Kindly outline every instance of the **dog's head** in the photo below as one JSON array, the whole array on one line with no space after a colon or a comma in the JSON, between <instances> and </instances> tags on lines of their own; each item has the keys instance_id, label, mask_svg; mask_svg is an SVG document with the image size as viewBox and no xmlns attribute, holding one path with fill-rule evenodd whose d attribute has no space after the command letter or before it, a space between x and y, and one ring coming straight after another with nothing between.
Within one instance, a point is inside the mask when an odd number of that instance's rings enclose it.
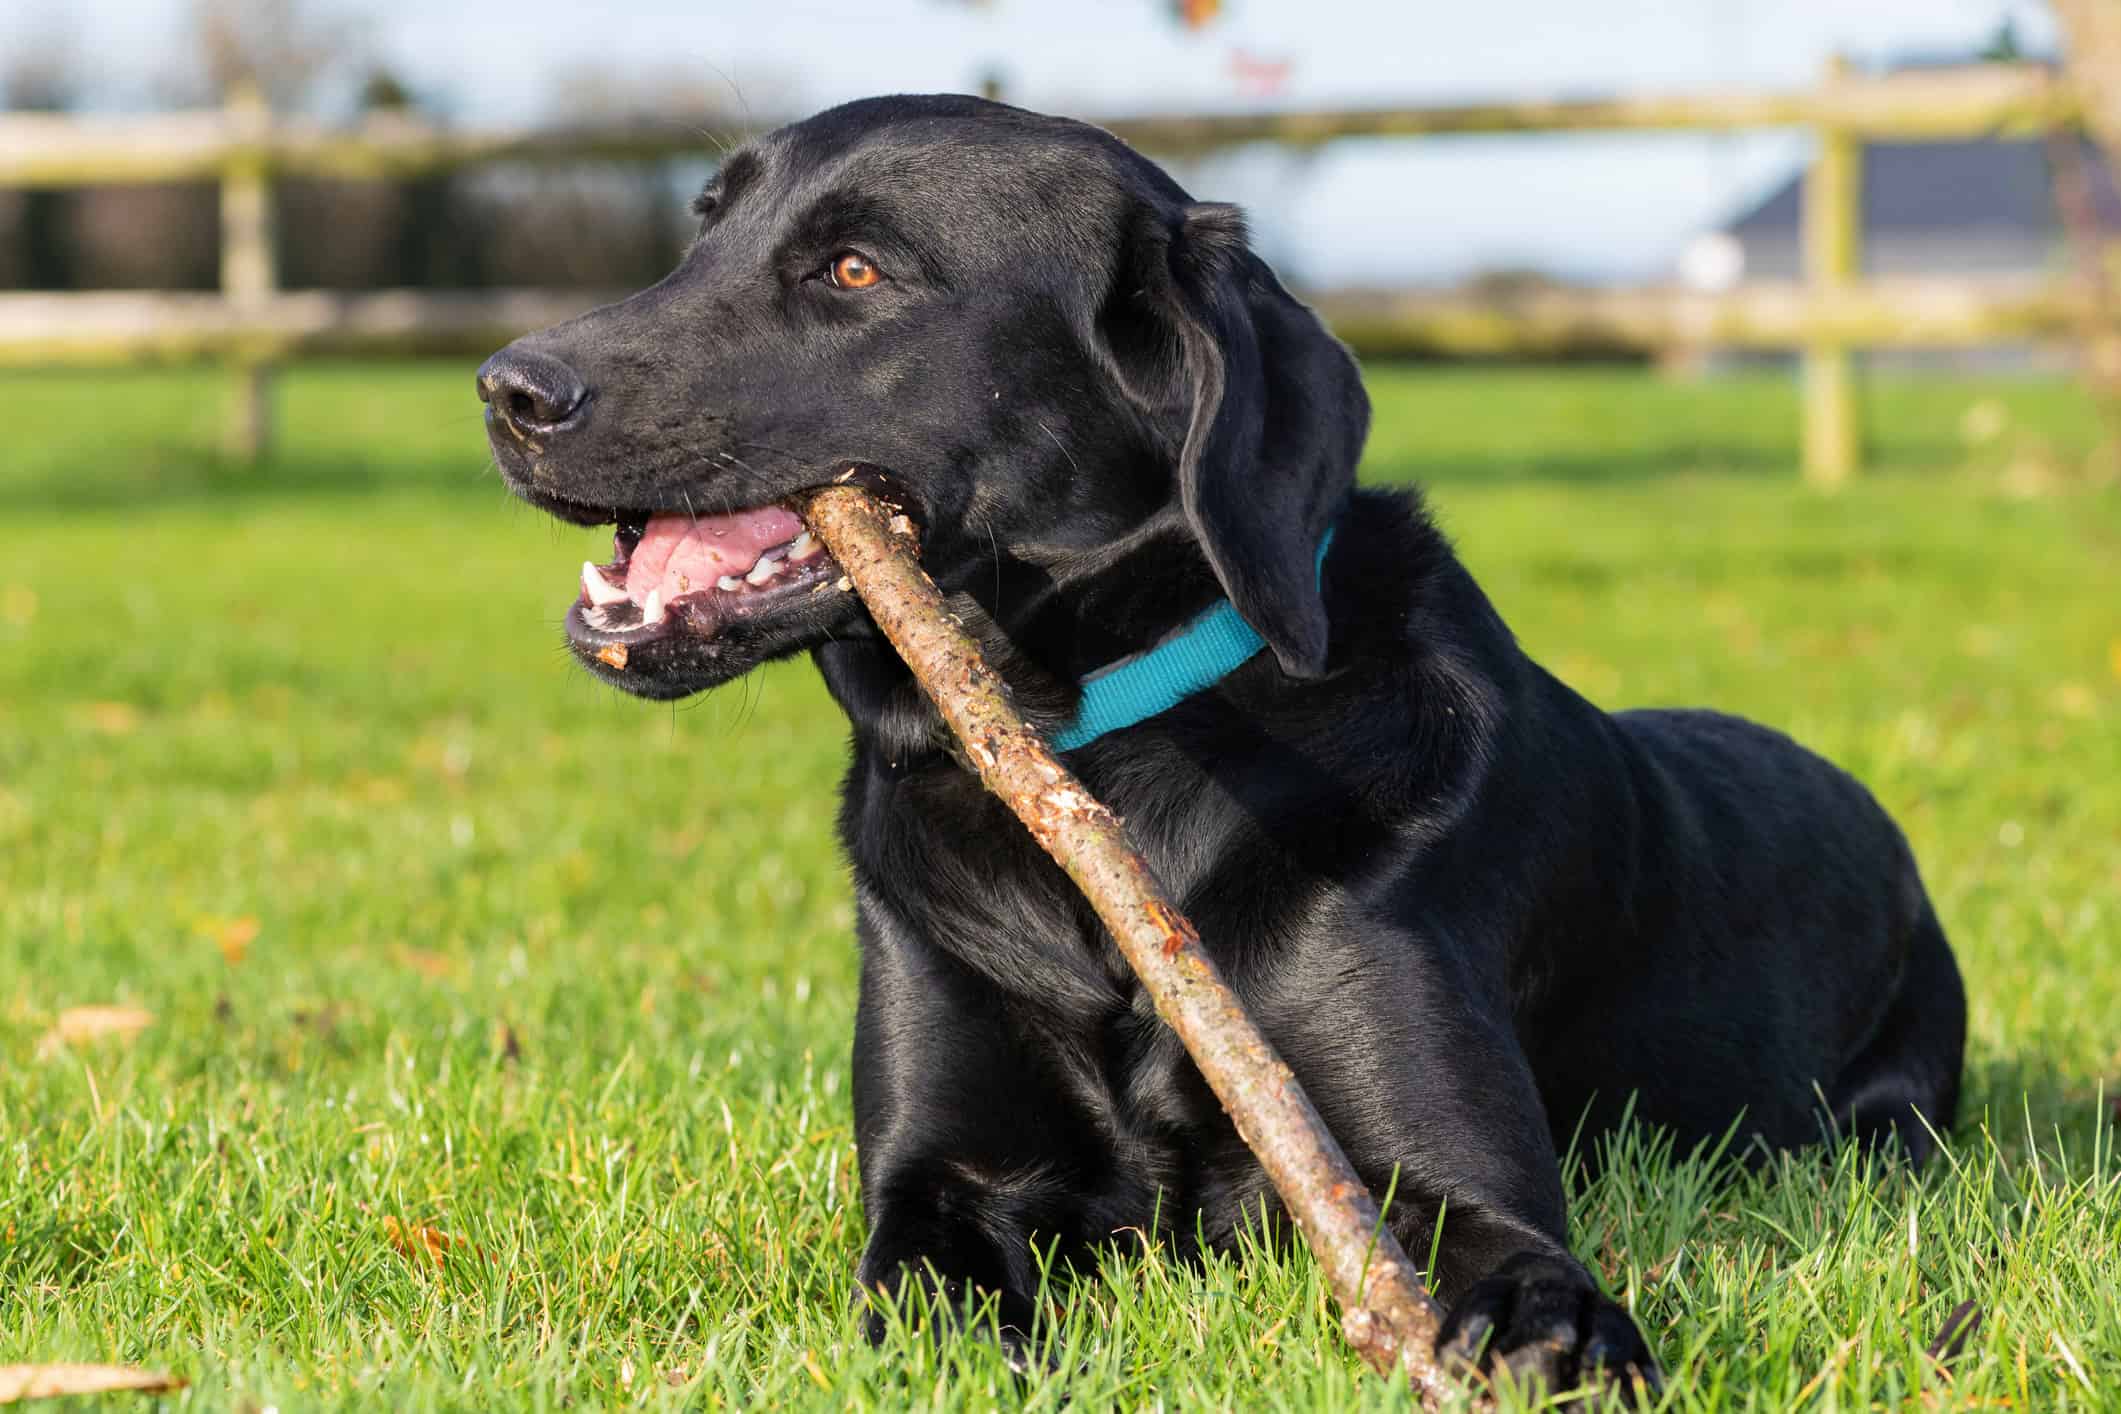
<instances>
[{"instance_id":1,"label":"dog's head","mask_svg":"<svg viewBox=\"0 0 2121 1414\"><path fill-rule=\"evenodd\" d=\"M522 497L572 522L617 524L617 560L586 569L566 630L577 657L608 680L647 697L679 697L733 678L765 660L864 629L867 615L787 503L852 462L883 468L923 528L924 564L945 588L971 594L1006 624L1052 613L1125 565L1189 566L1201 594L1226 593L1293 676L1323 671L1329 630L1313 571L1318 543L1350 490L1369 411L1351 357L1250 251L1235 208L1194 202L1162 171L1101 130L967 97L899 97L854 102L768 135L729 156L699 201L700 235L672 275L625 301L512 343L479 371L492 445L506 481ZM1098 638L1098 625L1073 621L1061 636L1079 647Z\"/></svg>"}]
</instances>

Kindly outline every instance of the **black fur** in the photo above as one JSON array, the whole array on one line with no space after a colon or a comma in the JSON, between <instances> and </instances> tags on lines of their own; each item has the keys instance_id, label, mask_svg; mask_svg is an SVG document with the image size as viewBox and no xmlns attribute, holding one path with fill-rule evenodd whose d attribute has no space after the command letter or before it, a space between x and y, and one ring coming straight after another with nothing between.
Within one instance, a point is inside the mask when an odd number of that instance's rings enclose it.
<instances>
[{"instance_id":1,"label":"black fur","mask_svg":"<svg viewBox=\"0 0 2121 1414\"><path fill-rule=\"evenodd\" d=\"M695 248L661 285L506 350L482 376L494 393L517 358L574 369L588 400L559 427L497 413L492 438L506 476L523 496L577 520L777 502L851 460L889 468L925 525L925 560L1043 724L1065 717L1078 679L1228 595L1272 646L1207 693L1074 753L1072 766L1119 815L1373 1187L1396 1181L1393 1228L1419 1254L1447 1201L1439 1273L1452 1349L1564 1383L1655 1365L1638 1332L1567 1248L1558 1148L1633 1113L1691 1145L1740 1129L1757 1146L1798 1146L1833 1130L1896 1141L1918 1160L1954 1112L1965 1018L1959 977L1902 836L1860 784L1772 731L1704 711L1600 712L1528 659L1411 494L1353 490L1369 409L1351 357L1248 249L1232 209L1193 203L1166 175L1103 132L970 98L871 99L771 134L726 161ZM1272 1198L1259 1169L1079 895L952 754L939 722L851 594L823 593L702 640L679 637L594 672L647 697L697 692L771 657L808 649L854 729L839 826L855 879L863 964L852 1089L870 1239L859 1280L875 1288L915 1278L995 1298L1005 1327L1031 1328L1036 1241L1078 1256L1128 1229L1221 1247ZM874 289L842 290L818 275L851 248L886 272ZM1329 525L1337 534L1317 587L1312 556Z\"/></svg>"}]
</instances>

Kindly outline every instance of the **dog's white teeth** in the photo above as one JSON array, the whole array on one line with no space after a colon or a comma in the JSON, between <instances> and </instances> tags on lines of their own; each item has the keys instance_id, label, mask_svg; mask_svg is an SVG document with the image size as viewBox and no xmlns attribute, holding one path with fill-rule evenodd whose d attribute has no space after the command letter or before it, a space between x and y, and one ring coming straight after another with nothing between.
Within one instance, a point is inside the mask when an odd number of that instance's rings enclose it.
<instances>
[{"instance_id":1,"label":"dog's white teeth","mask_svg":"<svg viewBox=\"0 0 2121 1414\"><path fill-rule=\"evenodd\" d=\"M659 589L651 591L642 609L643 626L653 625L661 622L665 616L665 610Z\"/></svg>"},{"instance_id":2,"label":"dog's white teeth","mask_svg":"<svg viewBox=\"0 0 2121 1414\"><path fill-rule=\"evenodd\" d=\"M624 601L628 597L624 589L612 586L592 562L584 561L582 569L582 586L592 605L603 606Z\"/></svg>"},{"instance_id":3,"label":"dog's white teeth","mask_svg":"<svg viewBox=\"0 0 2121 1414\"><path fill-rule=\"evenodd\" d=\"M788 558L792 561L803 561L817 554L822 548L816 541L812 533L806 530L791 543Z\"/></svg>"},{"instance_id":4,"label":"dog's white teeth","mask_svg":"<svg viewBox=\"0 0 2121 1414\"><path fill-rule=\"evenodd\" d=\"M762 584L772 577L780 568L780 562L770 557L761 557L750 572L744 577L746 582L752 585Z\"/></svg>"},{"instance_id":5,"label":"dog's white teeth","mask_svg":"<svg viewBox=\"0 0 2121 1414\"><path fill-rule=\"evenodd\" d=\"M717 587L724 592L733 592L743 588L744 580L734 576L724 575L717 580Z\"/></svg>"}]
</instances>

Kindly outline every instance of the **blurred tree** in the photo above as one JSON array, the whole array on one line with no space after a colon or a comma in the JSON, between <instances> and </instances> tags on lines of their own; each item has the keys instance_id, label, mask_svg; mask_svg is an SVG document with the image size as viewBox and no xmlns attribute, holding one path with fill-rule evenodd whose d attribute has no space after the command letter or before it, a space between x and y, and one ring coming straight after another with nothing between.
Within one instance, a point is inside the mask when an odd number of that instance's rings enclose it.
<instances>
[{"instance_id":1,"label":"blurred tree","mask_svg":"<svg viewBox=\"0 0 2121 1414\"><path fill-rule=\"evenodd\" d=\"M391 244L392 283L426 287L475 286L485 283L484 245L478 224L463 209L456 174L437 172L398 184L394 204L395 230ZM361 86L359 100L363 112L372 115L412 115L419 106L412 90L390 70L380 67L371 70Z\"/></svg>"},{"instance_id":2,"label":"blurred tree","mask_svg":"<svg viewBox=\"0 0 2121 1414\"><path fill-rule=\"evenodd\" d=\"M2015 19L2006 16L1988 43L1976 56L1981 62L1998 63L2013 63L2022 62L2028 57L2019 40Z\"/></svg>"},{"instance_id":3,"label":"blurred tree","mask_svg":"<svg viewBox=\"0 0 2121 1414\"><path fill-rule=\"evenodd\" d=\"M158 183L0 193L0 212L14 217L0 227L0 281L20 287L49 290L104 287L188 288L211 282L216 260L211 189ZM59 10L45 31L0 53L0 99L13 108L62 113L75 107L90 73Z\"/></svg>"},{"instance_id":4,"label":"blurred tree","mask_svg":"<svg viewBox=\"0 0 2121 1414\"><path fill-rule=\"evenodd\" d=\"M53 22L40 34L10 49L0 67L0 102L15 110L62 112L72 108L78 96L80 69L71 34ZM71 285L74 265L68 231L73 194L62 190L30 190L12 194L17 235L13 262L17 282L28 289L55 290Z\"/></svg>"},{"instance_id":5,"label":"blurred tree","mask_svg":"<svg viewBox=\"0 0 2121 1414\"><path fill-rule=\"evenodd\" d=\"M55 24L8 50L0 65L0 98L7 108L24 111L57 112L71 108L78 97L80 69L77 50L70 32Z\"/></svg>"},{"instance_id":6,"label":"blurred tree","mask_svg":"<svg viewBox=\"0 0 2121 1414\"><path fill-rule=\"evenodd\" d=\"M345 17L328 14L302 0L194 0L191 28L201 75L216 96L241 83L254 84L277 110L300 108L322 81L352 61L358 51L356 26Z\"/></svg>"},{"instance_id":7,"label":"blurred tree","mask_svg":"<svg viewBox=\"0 0 2121 1414\"><path fill-rule=\"evenodd\" d=\"M479 187L497 218L492 223L492 257L499 270L523 272L523 283L613 288L642 284L661 277L677 262L697 225L685 209L691 185L705 176L705 165L742 133L773 127L794 109L796 85L788 76L768 71L749 71L741 84L703 61L685 60L657 66L581 64L556 75L549 86L549 120L560 125L677 127L698 133L701 162L592 165L542 172L515 182L498 173ZM534 220L498 212L536 213Z\"/></svg>"},{"instance_id":8,"label":"blurred tree","mask_svg":"<svg viewBox=\"0 0 2121 1414\"><path fill-rule=\"evenodd\" d=\"M416 105L412 90L387 68L376 68L362 81L357 96L357 105L365 113L390 112L410 112Z\"/></svg>"}]
</instances>

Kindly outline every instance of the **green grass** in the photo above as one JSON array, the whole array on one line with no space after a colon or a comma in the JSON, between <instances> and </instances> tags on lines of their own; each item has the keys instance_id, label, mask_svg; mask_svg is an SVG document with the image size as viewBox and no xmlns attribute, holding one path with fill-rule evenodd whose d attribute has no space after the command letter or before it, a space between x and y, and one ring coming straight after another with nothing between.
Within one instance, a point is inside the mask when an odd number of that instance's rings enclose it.
<instances>
[{"instance_id":1,"label":"green grass","mask_svg":"<svg viewBox=\"0 0 2121 1414\"><path fill-rule=\"evenodd\" d=\"M208 455L221 386L213 372L6 377L0 495L0 1361L113 1359L175 1366L196 1408L900 1407L1343 1407L1394 1402L1348 1361L1308 1262L1112 1260L1077 1284L1055 1335L1057 1377L1018 1387L985 1346L902 1339L871 1353L847 1312L862 1237L845 1083L855 972L849 894L829 827L845 728L803 663L672 711L602 691L565 661L554 628L576 565L597 541L504 501L485 462L465 368L307 369L284 380L281 457L241 472ZM2121 1061L2121 502L2086 470L2094 422L2065 386L1893 381L1871 401L1880 473L1830 499L1794 483L1794 396L1773 376L1671 386L1634 373L1378 372L1372 479L1417 479L1529 649L1602 704L1710 703L1780 725L1858 772L1907 826L1973 992L1967 1111L1946 1158L1919 1180L1812 1153L1738 1180L1629 1142L1573 1206L1577 1242L1668 1360L1674 1408L2121 1408L2121 1179L2107 1107ZM131 1040L43 1045L62 1009L112 1001L148 1007L156 1022ZM1988 1321L1947 1383L1920 1353L1954 1303L1973 1297ZM459 1242L439 1271L392 1248L385 1219L436 1226Z\"/></svg>"}]
</instances>

